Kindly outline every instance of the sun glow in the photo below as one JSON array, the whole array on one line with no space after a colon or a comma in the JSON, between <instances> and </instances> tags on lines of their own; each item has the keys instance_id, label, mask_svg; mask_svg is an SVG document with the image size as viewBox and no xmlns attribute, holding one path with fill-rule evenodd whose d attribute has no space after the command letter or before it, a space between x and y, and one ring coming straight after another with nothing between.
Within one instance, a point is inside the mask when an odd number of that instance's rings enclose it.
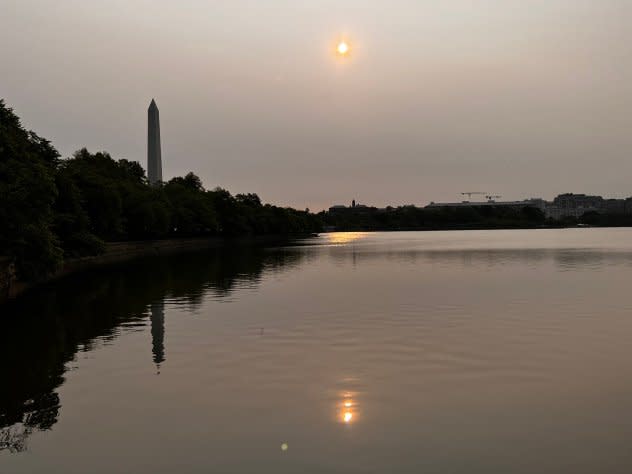
<instances>
[{"instance_id":1,"label":"sun glow","mask_svg":"<svg viewBox=\"0 0 632 474\"><path fill-rule=\"evenodd\" d=\"M348 43L344 41L340 41L337 45L336 49L337 53L341 56L346 56L349 52L350 48Z\"/></svg>"}]
</instances>

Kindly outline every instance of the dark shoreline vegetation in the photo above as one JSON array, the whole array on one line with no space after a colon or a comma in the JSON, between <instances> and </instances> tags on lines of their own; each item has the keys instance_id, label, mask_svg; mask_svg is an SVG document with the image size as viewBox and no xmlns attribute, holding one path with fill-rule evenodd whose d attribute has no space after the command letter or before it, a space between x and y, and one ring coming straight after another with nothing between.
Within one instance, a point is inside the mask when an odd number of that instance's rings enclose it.
<instances>
[{"instance_id":1,"label":"dark shoreline vegetation","mask_svg":"<svg viewBox=\"0 0 632 474\"><path fill-rule=\"evenodd\" d=\"M521 209L502 207L489 206L458 208L421 208L414 206L403 206L396 208L388 208L384 210L373 208L365 208L359 211L349 208L341 212L327 213L323 218L325 225L344 231L408 231L453 230L504 229L524 229L548 226L543 212L535 207L525 207Z\"/></svg>"},{"instance_id":2,"label":"dark shoreline vegetation","mask_svg":"<svg viewBox=\"0 0 632 474\"><path fill-rule=\"evenodd\" d=\"M323 212L319 214L326 229L333 228L337 231L411 231L529 229L583 227L632 227L632 215L614 214L604 214L596 212L587 212L581 218L567 217L558 220L547 219L542 211L535 207L527 206L520 208L501 206L476 206L457 208L421 208L411 205L382 209L368 207L357 210L349 208L336 212Z\"/></svg>"},{"instance_id":3,"label":"dark shoreline vegetation","mask_svg":"<svg viewBox=\"0 0 632 474\"><path fill-rule=\"evenodd\" d=\"M356 231L519 229L577 226L632 226L632 216L589 213L578 219L547 220L541 210L530 206L519 209L494 206L459 208L421 208L414 206L350 209L340 212L313 213L265 204L253 193L232 195L221 187L206 191L199 177L192 172L156 186L149 186L143 167L138 163L124 159L115 160L106 152L91 153L84 148L64 160L49 141L23 128L18 117L0 99L0 260L7 257L15 266L17 280L28 282L42 281L62 268L64 261L103 254L107 242L136 241L198 237L233 238L270 235L285 236L314 234L323 230Z\"/></svg>"}]
</instances>

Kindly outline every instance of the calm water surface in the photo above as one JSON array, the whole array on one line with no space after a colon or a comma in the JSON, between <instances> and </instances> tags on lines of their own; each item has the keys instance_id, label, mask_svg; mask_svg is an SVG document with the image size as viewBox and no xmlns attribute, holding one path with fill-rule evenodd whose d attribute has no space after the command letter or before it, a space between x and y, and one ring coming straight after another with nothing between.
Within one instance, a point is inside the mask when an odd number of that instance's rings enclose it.
<instances>
[{"instance_id":1,"label":"calm water surface","mask_svg":"<svg viewBox=\"0 0 632 474\"><path fill-rule=\"evenodd\" d=\"M275 249L246 248L148 260L67 279L0 311L0 473L451 473L632 473L632 229L575 229L569 230L378 233L333 233Z\"/></svg>"}]
</instances>

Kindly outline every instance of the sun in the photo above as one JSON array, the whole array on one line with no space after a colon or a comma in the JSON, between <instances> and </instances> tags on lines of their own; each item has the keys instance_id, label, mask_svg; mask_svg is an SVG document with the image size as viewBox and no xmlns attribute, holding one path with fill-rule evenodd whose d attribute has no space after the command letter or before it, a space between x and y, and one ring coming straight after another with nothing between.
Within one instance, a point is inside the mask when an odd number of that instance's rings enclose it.
<instances>
[{"instance_id":1,"label":"sun","mask_svg":"<svg viewBox=\"0 0 632 474\"><path fill-rule=\"evenodd\" d=\"M337 46L336 50L339 55L344 56L348 54L350 48L348 43L344 41L340 41Z\"/></svg>"}]
</instances>

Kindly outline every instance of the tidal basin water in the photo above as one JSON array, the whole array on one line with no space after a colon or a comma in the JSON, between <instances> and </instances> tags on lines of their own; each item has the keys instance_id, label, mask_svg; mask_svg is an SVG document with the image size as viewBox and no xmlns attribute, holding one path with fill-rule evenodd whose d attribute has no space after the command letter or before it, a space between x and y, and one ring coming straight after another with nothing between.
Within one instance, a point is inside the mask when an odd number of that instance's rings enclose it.
<instances>
[{"instance_id":1,"label":"tidal basin water","mask_svg":"<svg viewBox=\"0 0 632 474\"><path fill-rule=\"evenodd\" d=\"M520 473L632 473L632 229L570 229L558 230L370 233L332 233L275 248L239 248L145 260L72 277L29 294L26 298L0 311L0 473Z\"/></svg>"}]
</instances>

